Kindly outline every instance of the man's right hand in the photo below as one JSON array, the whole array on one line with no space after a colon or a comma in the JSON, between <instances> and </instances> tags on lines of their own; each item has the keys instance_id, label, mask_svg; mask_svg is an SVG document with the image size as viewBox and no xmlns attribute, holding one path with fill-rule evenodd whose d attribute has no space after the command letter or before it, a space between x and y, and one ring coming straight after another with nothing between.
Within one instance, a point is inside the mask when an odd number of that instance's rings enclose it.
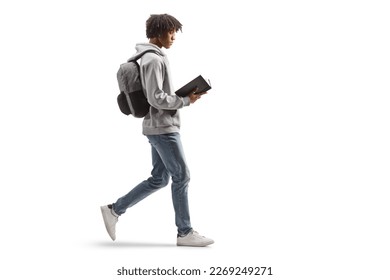
<instances>
[{"instance_id":1,"label":"man's right hand","mask_svg":"<svg viewBox=\"0 0 390 280\"><path fill-rule=\"evenodd\" d=\"M188 97L190 98L190 102L191 104L195 103L198 99L200 99L203 94L207 94L207 92L204 92L200 93L191 93Z\"/></svg>"}]
</instances>

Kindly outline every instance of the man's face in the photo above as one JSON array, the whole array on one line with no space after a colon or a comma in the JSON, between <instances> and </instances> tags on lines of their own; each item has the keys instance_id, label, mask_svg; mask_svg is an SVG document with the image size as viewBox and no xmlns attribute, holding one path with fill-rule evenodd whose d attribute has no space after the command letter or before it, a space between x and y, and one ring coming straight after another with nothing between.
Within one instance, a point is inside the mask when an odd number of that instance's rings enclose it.
<instances>
[{"instance_id":1,"label":"man's face","mask_svg":"<svg viewBox=\"0 0 390 280\"><path fill-rule=\"evenodd\" d=\"M159 36L159 40L163 48L169 49L173 43L175 39L176 30L170 30L160 37Z\"/></svg>"}]
</instances>

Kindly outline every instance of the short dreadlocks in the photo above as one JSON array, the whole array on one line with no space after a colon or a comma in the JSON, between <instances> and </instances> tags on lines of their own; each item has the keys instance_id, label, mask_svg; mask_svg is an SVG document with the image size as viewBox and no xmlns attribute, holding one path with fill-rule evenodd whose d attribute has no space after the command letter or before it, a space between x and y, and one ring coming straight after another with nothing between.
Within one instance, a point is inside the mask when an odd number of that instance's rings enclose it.
<instances>
[{"instance_id":1,"label":"short dreadlocks","mask_svg":"<svg viewBox=\"0 0 390 280\"><path fill-rule=\"evenodd\" d=\"M158 37L169 31L173 30L178 31L182 31L182 24L174 17L170 15L166 14L152 14L146 22L146 35L148 39Z\"/></svg>"}]
</instances>

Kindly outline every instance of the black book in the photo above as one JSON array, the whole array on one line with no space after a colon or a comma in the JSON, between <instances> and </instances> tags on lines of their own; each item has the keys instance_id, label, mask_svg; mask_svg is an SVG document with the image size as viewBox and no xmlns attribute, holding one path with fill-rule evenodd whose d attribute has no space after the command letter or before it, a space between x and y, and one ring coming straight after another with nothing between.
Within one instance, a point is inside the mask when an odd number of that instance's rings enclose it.
<instances>
[{"instance_id":1,"label":"black book","mask_svg":"<svg viewBox=\"0 0 390 280\"><path fill-rule=\"evenodd\" d=\"M195 91L195 89L197 89L195 93L201 93L207 91L211 89L210 81L209 80L207 81L200 75L194 79L176 91L176 95L183 97L187 96Z\"/></svg>"}]
</instances>

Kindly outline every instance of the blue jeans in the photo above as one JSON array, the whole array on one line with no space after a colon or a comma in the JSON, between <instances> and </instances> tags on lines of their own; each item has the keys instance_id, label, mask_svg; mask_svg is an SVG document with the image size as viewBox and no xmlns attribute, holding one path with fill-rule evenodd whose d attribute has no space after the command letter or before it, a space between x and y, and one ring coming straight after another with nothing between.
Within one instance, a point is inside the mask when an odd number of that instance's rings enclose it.
<instances>
[{"instance_id":1,"label":"blue jeans","mask_svg":"<svg viewBox=\"0 0 390 280\"><path fill-rule=\"evenodd\" d=\"M119 215L125 213L126 209L134 205L156 191L168 185L170 177L172 177L172 185L171 183L173 205L175 212L175 220L179 235L185 235L192 230L190 220L188 200L188 184L190 180L190 174L186 162L179 132L159 135L148 135L147 137L151 145L152 151L152 160L153 168L151 173L151 177L139 184L127 194L117 200L113 205L113 210Z\"/></svg>"}]
</instances>

